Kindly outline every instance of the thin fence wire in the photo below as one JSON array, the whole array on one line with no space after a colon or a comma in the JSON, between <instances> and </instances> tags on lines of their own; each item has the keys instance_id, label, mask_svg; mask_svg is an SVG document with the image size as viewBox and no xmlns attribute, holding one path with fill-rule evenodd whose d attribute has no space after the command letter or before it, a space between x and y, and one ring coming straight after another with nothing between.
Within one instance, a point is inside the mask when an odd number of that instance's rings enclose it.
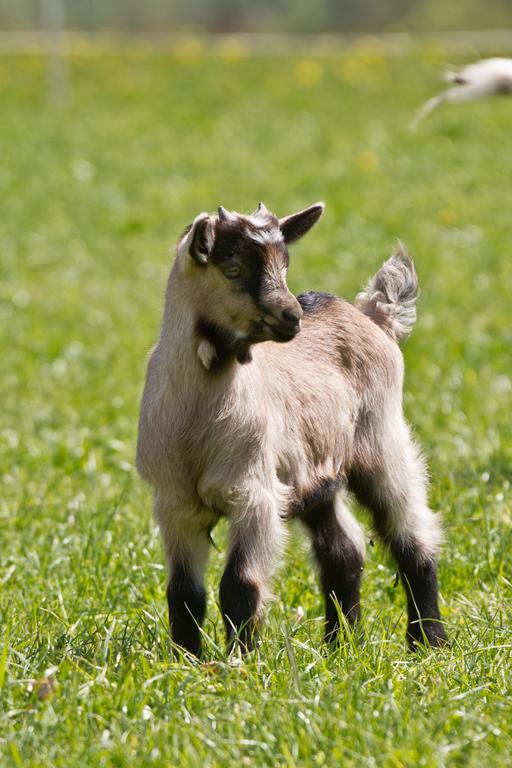
<instances>
[{"instance_id":1,"label":"thin fence wire","mask_svg":"<svg viewBox=\"0 0 512 768\"><path fill-rule=\"evenodd\" d=\"M387 56L405 56L421 48L439 48L448 55L510 55L512 51L512 29L494 30L461 31L441 33L383 33L375 35L289 34L194 34L128 35L121 33L79 33L66 30L58 18L58 6L62 7L62 0L43 0L42 6L53 7L47 18L46 29L27 31L0 31L0 54L26 54L50 52L63 59L66 54L90 50L98 54L116 51L138 51L173 52L194 41L199 44L203 55L221 55L231 50L234 56L237 51L256 56L292 56L308 54L323 57L350 55L362 46L375 49Z\"/></svg>"}]
</instances>

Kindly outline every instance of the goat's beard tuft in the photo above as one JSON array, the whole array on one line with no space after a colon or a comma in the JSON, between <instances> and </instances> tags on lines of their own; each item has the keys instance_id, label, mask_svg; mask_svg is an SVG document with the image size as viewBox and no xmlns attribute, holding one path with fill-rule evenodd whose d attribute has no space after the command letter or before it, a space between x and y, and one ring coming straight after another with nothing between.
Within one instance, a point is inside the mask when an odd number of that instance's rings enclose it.
<instances>
[{"instance_id":1,"label":"goat's beard tuft","mask_svg":"<svg viewBox=\"0 0 512 768\"><path fill-rule=\"evenodd\" d=\"M197 351L198 357L205 369L211 371L218 370L231 358L235 358L241 364L246 364L252 361L251 347L255 344L270 341L285 343L293 338L297 334L284 332L280 327L271 325L262 319L253 321L248 334L242 334L225 328L211 321L200 318L197 323L197 331L201 339Z\"/></svg>"},{"instance_id":2,"label":"goat's beard tuft","mask_svg":"<svg viewBox=\"0 0 512 768\"><path fill-rule=\"evenodd\" d=\"M230 358L235 357L242 365L252 360L250 346L257 341L252 334L242 334L225 328L211 321L200 318L197 323L197 332L202 339L198 348L198 356L204 367L208 370L219 370Z\"/></svg>"}]
</instances>

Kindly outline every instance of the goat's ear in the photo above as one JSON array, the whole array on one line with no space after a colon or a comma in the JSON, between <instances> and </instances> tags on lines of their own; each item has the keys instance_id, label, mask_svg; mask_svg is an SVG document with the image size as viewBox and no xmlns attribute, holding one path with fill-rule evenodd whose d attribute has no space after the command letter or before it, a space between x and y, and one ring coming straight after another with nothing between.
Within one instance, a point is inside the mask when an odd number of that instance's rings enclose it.
<instances>
[{"instance_id":1,"label":"goat's ear","mask_svg":"<svg viewBox=\"0 0 512 768\"><path fill-rule=\"evenodd\" d=\"M301 211L290 215L279 220L279 226L286 244L292 243L303 236L314 226L324 211L326 205L322 202L318 202Z\"/></svg>"},{"instance_id":2,"label":"goat's ear","mask_svg":"<svg viewBox=\"0 0 512 768\"><path fill-rule=\"evenodd\" d=\"M188 230L183 236L178 246L178 254L187 254L196 262L203 265L207 263L214 243L214 227L211 217L206 213L201 213L196 218Z\"/></svg>"}]
</instances>

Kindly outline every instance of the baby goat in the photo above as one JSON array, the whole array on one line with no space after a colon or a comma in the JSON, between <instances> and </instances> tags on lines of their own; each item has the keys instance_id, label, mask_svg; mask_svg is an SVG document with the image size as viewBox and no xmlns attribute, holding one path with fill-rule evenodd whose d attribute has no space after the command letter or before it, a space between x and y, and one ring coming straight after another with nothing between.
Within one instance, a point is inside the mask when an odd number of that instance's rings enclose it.
<instances>
[{"instance_id":1,"label":"baby goat","mask_svg":"<svg viewBox=\"0 0 512 768\"><path fill-rule=\"evenodd\" d=\"M229 519L229 554L220 585L220 604L230 644L238 637L243 649L250 648L268 594L267 583L281 545L285 519L298 518L309 531L319 568L326 609L326 639L335 640L339 629L338 604L350 624L359 616L360 585L365 545L363 532L344 502L348 491L372 512L376 528L396 559L407 596L409 643L442 644L446 638L438 609L436 555L440 541L439 518L428 509L424 464L404 419L402 409L403 359L397 343L409 334L416 316L417 277L411 260L400 248L382 267L353 305L330 294L309 292L294 298L286 284L288 245L304 235L322 215L325 205L319 203L279 220L262 205L249 217L220 208L217 215L199 214L180 239L168 284L160 338L150 357L140 415L137 466L141 476L153 486L155 516L161 530L169 572L167 595L173 641L195 655L200 653L200 628L207 608L203 583L212 529L222 515Z\"/></svg>"}]
</instances>

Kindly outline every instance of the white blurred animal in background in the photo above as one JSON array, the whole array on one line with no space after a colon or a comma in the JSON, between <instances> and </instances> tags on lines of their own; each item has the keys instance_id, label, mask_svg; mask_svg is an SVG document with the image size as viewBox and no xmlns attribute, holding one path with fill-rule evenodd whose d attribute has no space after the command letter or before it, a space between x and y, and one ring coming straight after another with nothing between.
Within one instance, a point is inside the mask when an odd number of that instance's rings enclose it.
<instances>
[{"instance_id":1,"label":"white blurred animal in background","mask_svg":"<svg viewBox=\"0 0 512 768\"><path fill-rule=\"evenodd\" d=\"M463 102L497 94L512 94L512 59L502 58L489 58L467 66L459 72L445 72L445 80L454 84L450 88L425 102L417 112L411 124L411 129L415 130L421 121L443 102Z\"/></svg>"}]
</instances>

